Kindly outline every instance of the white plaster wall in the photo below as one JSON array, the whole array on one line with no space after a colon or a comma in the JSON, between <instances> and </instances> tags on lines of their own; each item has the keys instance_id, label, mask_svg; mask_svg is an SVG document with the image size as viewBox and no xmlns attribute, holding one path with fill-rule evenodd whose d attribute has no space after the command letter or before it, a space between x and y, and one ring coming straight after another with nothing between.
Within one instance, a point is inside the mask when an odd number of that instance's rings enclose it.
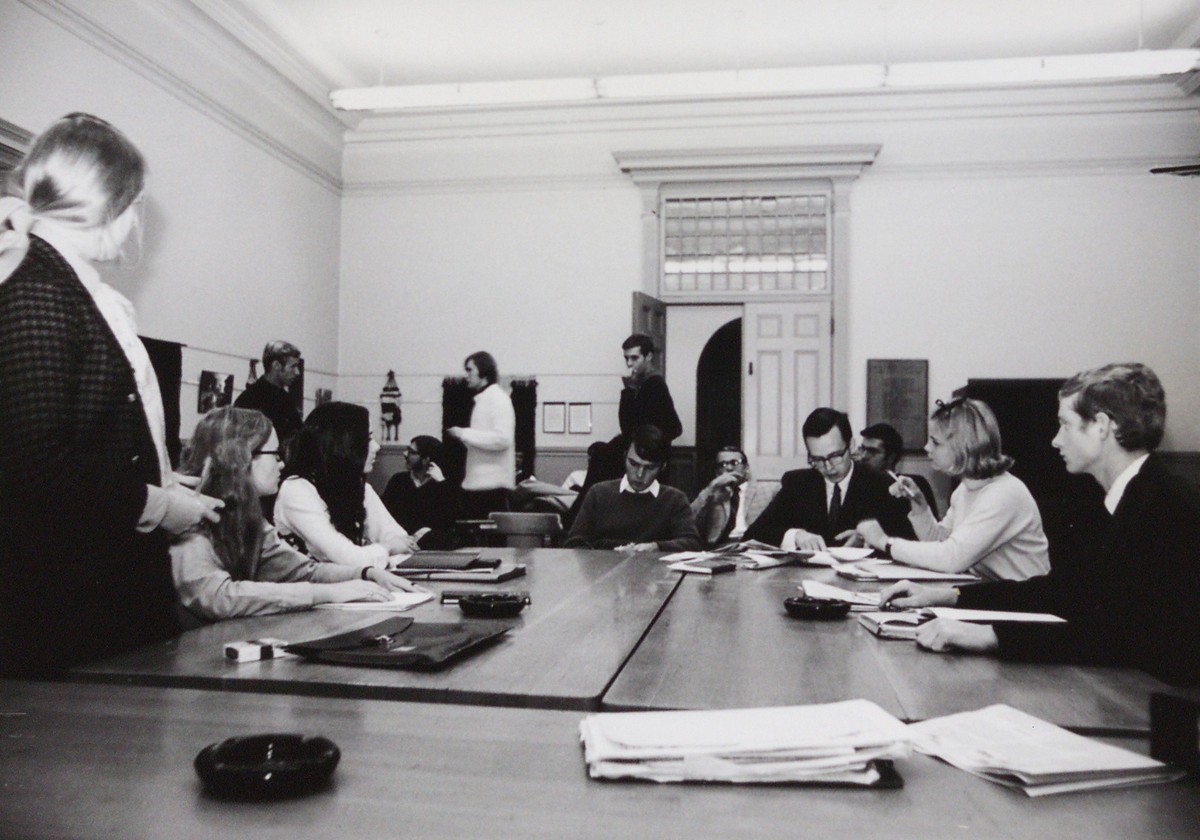
<instances>
[{"instance_id":1,"label":"white plaster wall","mask_svg":"<svg viewBox=\"0 0 1200 840\"><path fill-rule=\"evenodd\" d=\"M202 105L182 98L186 91L129 64L130 56L108 43L88 37L17 2L5 2L0 13L0 116L35 133L66 112L84 110L107 119L129 135L145 155L150 169L143 259L134 269L102 268L105 278L135 303L141 334L185 343L182 406L182 435L188 436L195 421L195 383L202 368L235 374L236 392L243 388L250 357L258 357L266 340L282 336L299 345L306 355L308 392L331 385L337 369L337 294L340 197L335 187L283 160L275 148L218 119L223 103ZM145 25L148 52L177 57L179 69L198 48L148 16L128 17L139 4L89 4L97 16L122 11L124 28ZM262 109L253 131L287 136L295 124ZM235 80L222 89L219 78L205 76L205 82L234 100L243 93Z\"/></svg>"},{"instance_id":2,"label":"white plaster wall","mask_svg":"<svg viewBox=\"0 0 1200 840\"><path fill-rule=\"evenodd\" d=\"M631 293L640 283L640 204L635 191L617 188L373 196L347 195L344 201L340 313L344 392L352 399L375 400L389 368L394 369L405 398L403 436L440 432L441 377L461 374L465 356L484 349L496 357L502 376L537 375L539 402L591 402L594 434L544 434L539 411L539 446L586 447L592 440L611 437L619 431L616 417L623 363L620 344L630 331Z\"/></svg>"},{"instance_id":3,"label":"white plaster wall","mask_svg":"<svg viewBox=\"0 0 1200 840\"><path fill-rule=\"evenodd\" d=\"M839 364L848 384L848 410L857 428L865 419L865 371L868 358L924 358L930 360L930 399L943 397L972 377L1067 376L1079 369L1119 359L1144 359L1163 375L1171 406L1166 446L1185 450L1200 449L1200 389L1194 370L1200 351L1200 181L1148 175L1149 166L1193 156L1200 143L1197 109L1173 88L1122 88L1009 94L859 98L790 105L684 111L683 106L559 114L379 121L349 135L344 170L341 355L347 370L395 368L406 377L453 371L476 345L495 350L504 371L539 375L542 400L562 399L569 387L597 402L598 438L614 432L620 358L614 348L629 328L629 292L641 285L641 208L637 187L613 164L613 151L880 143L882 152L851 190L850 263L841 269L848 314L836 326L847 348ZM684 442L694 441L694 412L684 374L709 334L709 325L674 315L668 316L670 380L684 419Z\"/></svg>"}]
</instances>

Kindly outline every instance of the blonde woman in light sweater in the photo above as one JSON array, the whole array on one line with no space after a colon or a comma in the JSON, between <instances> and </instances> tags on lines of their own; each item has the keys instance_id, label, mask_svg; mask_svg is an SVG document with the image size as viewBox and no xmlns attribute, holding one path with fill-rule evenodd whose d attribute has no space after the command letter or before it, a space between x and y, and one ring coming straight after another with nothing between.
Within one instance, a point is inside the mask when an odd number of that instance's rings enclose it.
<instances>
[{"instance_id":1,"label":"blonde woman in light sweater","mask_svg":"<svg viewBox=\"0 0 1200 840\"><path fill-rule=\"evenodd\" d=\"M934 517L923 494L910 477L893 475L892 495L908 499L911 507L909 518L919 539L914 541L888 537L873 519L860 523L857 529L867 544L889 553L894 560L911 566L952 573L971 572L987 580L1022 580L1049 572L1048 544L1037 505L1025 484L1009 472L1013 459L1002 454L999 427L992 410L982 401L962 398L939 404L933 415L926 449L936 470L962 479L952 495L946 516L939 522Z\"/></svg>"}]
</instances>

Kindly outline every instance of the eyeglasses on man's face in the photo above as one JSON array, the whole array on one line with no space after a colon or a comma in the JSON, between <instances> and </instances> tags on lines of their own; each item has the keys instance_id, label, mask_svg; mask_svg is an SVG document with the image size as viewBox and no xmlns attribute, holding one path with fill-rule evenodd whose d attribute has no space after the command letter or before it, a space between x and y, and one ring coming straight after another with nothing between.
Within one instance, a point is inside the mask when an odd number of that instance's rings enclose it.
<instances>
[{"instance_id":1,"label":"eyeglasses on man's face","mask_svg":"<svg viewBox=\"0 0 1200 840\"><path fill-rule=\"evenodd\" d=\"M810 454L808 457L808 462L812 467L817 468L828 467L846 457L850 451L850 447L848 446L838 452L834 452L826 456L814 456Z\"/></svg>"},{"instance_id":2,"label":"eyeglasses on man's face","mask_svg":"<svg viewBox=\"0 0 1200 840\"><path fill-rule=\"evenodd\" d=\"M718 459L716 465L718 470L736 470L746 465L746 460L739 458L734 459Z\"/></svg>"}]
</instances>

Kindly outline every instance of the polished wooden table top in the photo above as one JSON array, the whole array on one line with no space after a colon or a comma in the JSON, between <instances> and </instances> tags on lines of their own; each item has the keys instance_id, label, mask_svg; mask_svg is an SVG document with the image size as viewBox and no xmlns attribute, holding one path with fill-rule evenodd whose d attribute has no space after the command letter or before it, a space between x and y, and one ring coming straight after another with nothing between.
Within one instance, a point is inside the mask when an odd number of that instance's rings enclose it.
<instances>
[{"instance_id":1,"label":"polished wooden table top","mask_svg":"<svg viewBox=\"0 0 1200 840\"><path fill-rule=\"evenodd\" d=\"M906 784L900 791L597 782L587 778L578 739L579 713L557 711L128 686L0 681L0 833L6 838L118 837L163 840L222 837L299 838L665 838L795 837L806 836L1005 839L1194 836L1200 817L1200 789L1182 783L1031 799L918 754L896 762ZM288 731L329 737L343 754L329 789L305 798L267 804L223 802L205 794L191 763L204 746L237 735Z\"/></svg>"},{"instance_id":2,"label":"polished wooden table top","mask_svg":"<svg viewBox=\"0 0 1200 840\"><path fill-rule=\"evenodd\" d=\"M603 699L605 709L732 708L749 706L803 704L858 697L868 698L902 719L915 721L1003 702L1064 727L1091 733L1132 734L1149 732L1149 694L1169 687L1140 671L1118 668L1097 668L1004 662L992 657L929 653L910 642L878 639L858 625L854 616L835 622L798 621L786 615L782 603L806 577L852 589L877 592L879 584L858 584L837 577L831 570L787 567L760 571L741 570L713 578L689 574Z\"/></svg>"},{"instance_id":3,"label":"polished wooden table top","mask_svg":"<svg viewBox=\"0 0 1200 840\"><path fill-rule=\"evenodd\" d=\"M429 583L430 589L488 589L529 590L532 601L501 640L436 672L424 672L316 664L294 659L241 663L227 661L222 653L227 642L269 637L298 642L364 626L397 613L321 610L225 621L187 632L178 638L74 670L69 679L217 689L572 709L598 709L600 697L680 581L679 574L647 556L628 556L616 552L502 548L484 550L527 565L527 576L488 586L456 583ZM464 620L457 606L444 606L435 601L405 613L420 621L455 622Z\"/></svg>"}]
</instances>

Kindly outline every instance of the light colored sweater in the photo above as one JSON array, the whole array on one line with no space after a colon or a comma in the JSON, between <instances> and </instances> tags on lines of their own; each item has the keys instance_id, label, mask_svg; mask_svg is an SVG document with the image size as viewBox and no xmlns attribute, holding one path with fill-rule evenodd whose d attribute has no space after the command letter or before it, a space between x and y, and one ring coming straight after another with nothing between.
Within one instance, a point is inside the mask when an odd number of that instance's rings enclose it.
<instances>
[{"instance_id":1,"label":"light colored sweater","mask_svg":"<svg viewBox=\"0 0 1200 840\"><path fill-rule=\"evenodd\" d=\"M1026 487L1020 480L1006 472L989 479L966 479L953 491L946 516L938 523L927 509L909 514L909 518L920 541L897 539L891 540L891 553L894 559L912 566L949 572L969 571L989 580L1022 580L1049 572L1048 544L1036 503Z\"/></svg>"},{"instance_id":2,"label":"light colored sweater","mask_svg":"<svg viewBox=\"0 0 1200 840\"><path fill-rule=\"evenodd\" d=\"M306 479L292 475L281 484L275 504L274 513L276 529L283 538L298 537L303 543L303 550L317 560L357 567L373 566L383 568L387 566L391 552L400 548L397 541L407 537L407 533L390 514L370 484L365 484L364 495L365 520L364 529L365 545L357 545L333 526L328 507L313 484Z\"/></svg>"},{"instance_id":3,"label":"light colored sweater","mask_svg":"<svg viewBox=\"0 0 1200 840\"><path fill-rule=\"evenodd\" d=\"M180 537L170 548L174 583L183 605L190 611L204 619L213 620L307 609L314 605L318 585L347 580L347 568L320 563L298 552L280 540L274 528L265 525L264 539L255 580L235 580L221 564L207 535L194 531Z\"/></svg>"},{"instance_id":4,"label":"light colored sweater","mask_svg":"<svg viewBox=\"0 0 1200 840\"><path fill-rule=\"evenodd\" d=\"M490 490L515 487L515 415L510 397L496 384L491 384L476 394L469 428L462 429L461 439L467 448L465 471L462 488L468 491Z\"/></svg>"}]
</instances>

